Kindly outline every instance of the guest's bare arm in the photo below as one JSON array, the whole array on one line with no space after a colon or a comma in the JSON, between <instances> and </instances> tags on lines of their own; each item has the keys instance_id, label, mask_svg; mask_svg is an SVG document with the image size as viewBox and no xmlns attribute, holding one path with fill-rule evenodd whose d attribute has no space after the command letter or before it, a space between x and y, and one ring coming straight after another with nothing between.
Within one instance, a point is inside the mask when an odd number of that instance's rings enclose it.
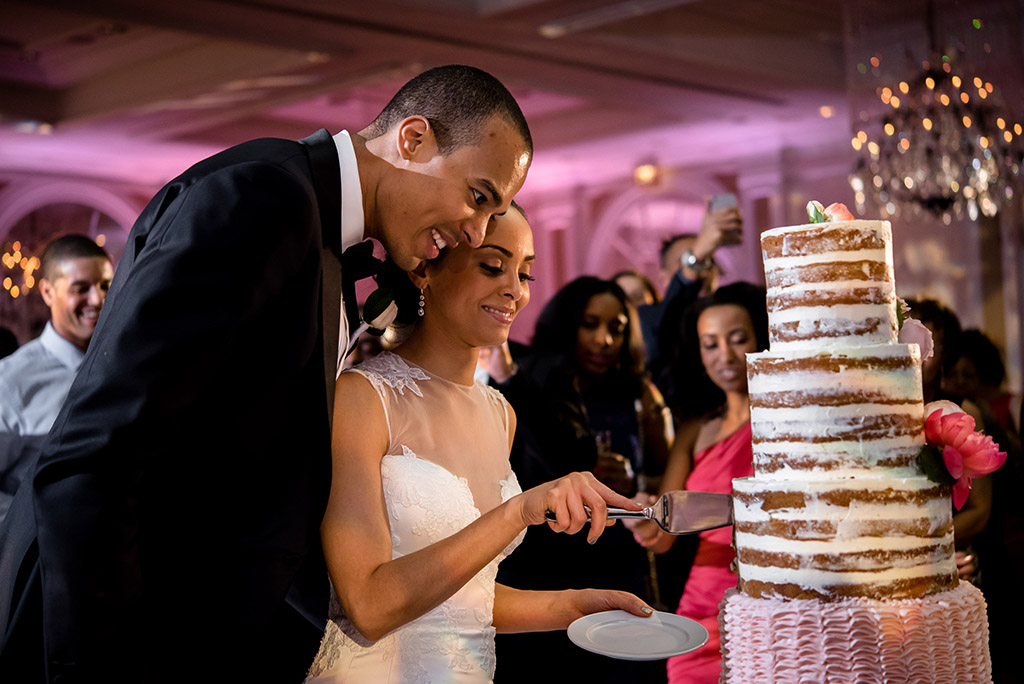
<instances>
[{"instance_id":1,"label":"guest's bare arm","mask_svg":"<svg viewBox=\"0 0 1024 684\"><path fill-rule=\"evenodd\" d=\"M653 611L644 601L632 594L623 591L590 589L555 591L528 591L495 584L494 625L498 632L508 633L559 630L566 629L571 622L586 615L607 610L624 610L641 617L648 617Z\"/></svg>"},{"instance_id":2,"label":"guest's bare arm","mask_svg":"<svg viewBox=\"0 0 1024 684\"><path fill-rule=\"evenodd\" d=\"M590 507L594 520L587 538L596 539L604 529L607 505L637 509L636 504L604 487L590 473L577 473L531 489L490 511L458 533L417 552L392 560L391 538L381 481L380 464L387 447L388 428L379 398L366 378L356 374L343 374L336 388L331 492L321 532L329 573L348 618L365 638L374 640L431 610L450 597L502 551L527 525L545 523L545 510L554 511L558 520L549 524L556 531L578 533L589 520L585 506Z\"/></svg>"}]
</instances>

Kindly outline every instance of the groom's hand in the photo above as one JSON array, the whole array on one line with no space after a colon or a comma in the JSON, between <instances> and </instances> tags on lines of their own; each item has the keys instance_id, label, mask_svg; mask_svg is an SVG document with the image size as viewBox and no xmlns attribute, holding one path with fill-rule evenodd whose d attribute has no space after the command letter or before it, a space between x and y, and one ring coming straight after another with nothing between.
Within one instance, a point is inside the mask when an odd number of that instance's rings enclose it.
<instances>
[{"instance_id":1,"label":"groom's hand","mask_svg":"<svg viewBox=\"0 0 1024 684\"><path fill-rule=\"evenodd\" d=\"M521 495L521 515L526 526L548 522L549 527L556 532L578 533L589 521L591 526L587 541L593 544L603 531L607 521L607 509L608 505L634 511L641 510L642 506L612 490L600 482L589 472L577 472L533 488ZM549 520L545 517L550 510L556 520Z\"/></svg>"}]
</instances>

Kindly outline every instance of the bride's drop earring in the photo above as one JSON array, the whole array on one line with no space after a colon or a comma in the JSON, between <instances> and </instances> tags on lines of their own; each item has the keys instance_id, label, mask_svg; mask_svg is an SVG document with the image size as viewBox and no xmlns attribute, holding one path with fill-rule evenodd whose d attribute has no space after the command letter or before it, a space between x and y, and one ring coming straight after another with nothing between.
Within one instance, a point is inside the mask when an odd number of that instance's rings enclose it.
<instances>
[{"instance_id":1,"label":"bride's drop earring","mask_svg":"<svg viewBox=\"0 0 1024 684\"><path fill-rule=\"evenodd\" d=\"M418 316L423 318L424 314L424 310L425 302L424 291L421 287L420 291L419 300Z\"/></svg>"}]
</instances>

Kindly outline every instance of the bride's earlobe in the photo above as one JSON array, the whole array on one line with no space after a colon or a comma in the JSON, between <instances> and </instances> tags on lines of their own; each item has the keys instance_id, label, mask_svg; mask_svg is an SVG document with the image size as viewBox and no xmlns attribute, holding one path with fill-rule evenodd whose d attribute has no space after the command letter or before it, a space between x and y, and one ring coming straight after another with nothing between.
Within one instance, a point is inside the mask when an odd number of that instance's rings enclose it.
<instances>
[{"instance_id":1,"label":"bride's earlobe","mask_svg":"<svg viewBox=\"0 0 1024 684\"><path fill-rule=\"evenodd\" d=\"M425 288L429 282L429 278L426 273L427 263L422 261L417 267L410 271L408 271L408 276L410 280L417 288L421 290Z\"/></svg>"}]
</instances>

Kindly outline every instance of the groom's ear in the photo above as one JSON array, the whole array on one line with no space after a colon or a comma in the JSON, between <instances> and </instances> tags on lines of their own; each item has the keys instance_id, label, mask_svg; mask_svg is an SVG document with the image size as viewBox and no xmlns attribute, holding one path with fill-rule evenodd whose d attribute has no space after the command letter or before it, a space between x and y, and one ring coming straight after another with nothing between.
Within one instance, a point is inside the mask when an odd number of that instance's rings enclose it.
<instances>
[{"instance_id":1,"label":"groom's ear","mask_svg":"<svg viewBox=\"0 0 1024 684\"><path fill-rule=\"evenodd\" d=\"M420 262L420 264L412 270L407 272L409 278L414 285L419 289L425 288L429 281L429 278L426 273L427 262Z\"/></svg>"},{"instance_id":2,"label":"groom's ear","mask_svg":"<svg viewBox=\"0 0 1024 684\"><path fill-rule=\"evenodd\" d=\"M436 143L433 130L429 122L425 117L417 115L408 117L399 123L397 141L398 153L401 158L408 161L415 161L430 158L436 151Z\"/></svg>"}]
</instances>

